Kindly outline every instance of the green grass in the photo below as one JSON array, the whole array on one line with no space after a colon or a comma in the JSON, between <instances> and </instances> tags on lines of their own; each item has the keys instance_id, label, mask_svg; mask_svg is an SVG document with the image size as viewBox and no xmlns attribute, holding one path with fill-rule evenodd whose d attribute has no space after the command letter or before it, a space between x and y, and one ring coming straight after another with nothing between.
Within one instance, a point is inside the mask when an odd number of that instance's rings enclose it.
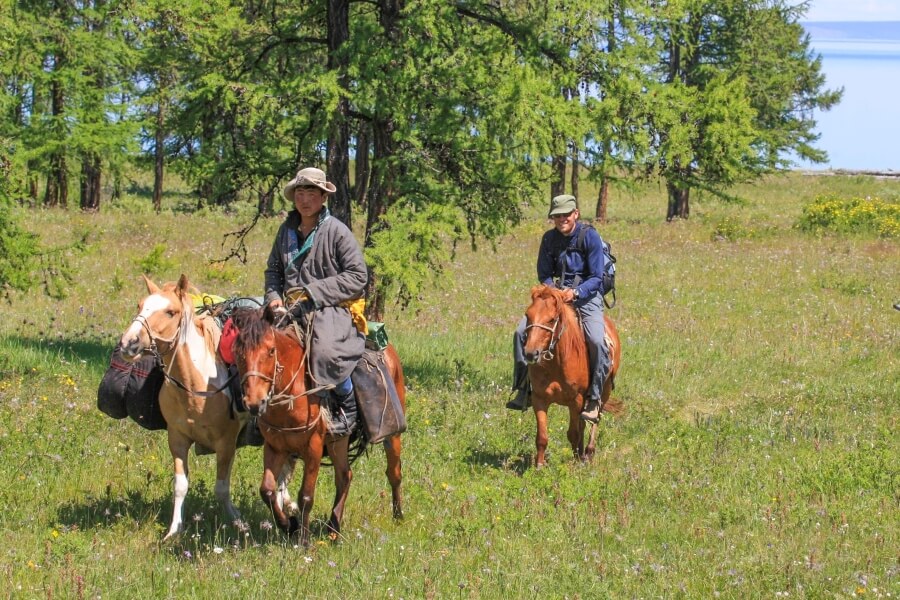
<instances>
[{"instance_id":1,"label":"green grass","mask_svg":"<svg viewBox=\"0 0 900 600\"><path fill-rule=\"evenodd\" d=\"M740 188L744 206L693 197L691 220L665 224L663 191L655 186L613 194L609 223L600 229L618 257L618 305L612 312L623 342L623 362L615 393L627 404L625 416L603 422L597 456L589 466L572 461L565 437L566 417L561 408L550 410L549 468L533 469L534 417L507 411L512 331L528 300L545 207L529 208L529 219L489 250L459 253L439 288L432 288L410 309L391 308L387 324L408 376L409 431L404 435L405 521L392 520L383 451L374 447L356 463L341 543L332 544L319 534L310 549L295 548L275 530L257 494L261 472L261 450L247 447L239 452L232 489L247 526L226 524L213 495L213 457L191 457L191 486L185 510L189 530L175 543L159 544L171 516L171 466L164 433L144 431L130 421L114 421L97 411L95 392L113 344L129 322L143 291L139 264L152 255L158 283L186 273L200 289L222 295L258 295L276 220L265 222L249 236L249 264L212 269L208 260L223 256L222 236L242 224L235 216L131 213L121 209L94 215L49 211L28 213L27 226L47 241L63 242L88 229L89 251L70 257L78 275L67 300L58 302L37 295L13 298L0 321L0 585L10 598L243 598L247 597L512 598L773 598L897 597L900 592L900 511L898 418L900 414L900 313L891 306L900 299L900 245L871 235L805 234L794 227L805 205L821 194L897 199L900 183L867 178L794 176ZM333 476L325 469L319 483L313 520L321 531L333 496Z\"/></svg>"}]
</instances>

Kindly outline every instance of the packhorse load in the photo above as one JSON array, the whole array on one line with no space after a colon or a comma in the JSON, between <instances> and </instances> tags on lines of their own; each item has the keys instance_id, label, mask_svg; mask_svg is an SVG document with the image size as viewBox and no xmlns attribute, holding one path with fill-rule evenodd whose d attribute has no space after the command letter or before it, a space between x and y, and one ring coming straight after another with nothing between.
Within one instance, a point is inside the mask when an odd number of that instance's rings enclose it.
<instances>
[{"instance_id":1,"label":"packhorse load","mask_svg":"<svg viewBox=\"0 0 900 600\"><path fill-rule=\"evenodd\" d=\"M134 361L126 360L122 355L121 345L117 345L112 351L108 368L98 387L97 406L100 411L115 419L130 418L144 428L150 430L165 429L167 425L159 406L159 394L166 377L158 352L147 352ZM222 332L218 348L219 355L235 374L234 360L230 353L236 332L232 325L230 316L236 309L244 307L261 307L262 298L240 297L224 298L208 294L190 294L195 314L199 316L211 315ZM230 377L232 399L239 398L240 387L236 377ZM198 447L198 454L207 453Z\"/></svg>"}]
</instances>

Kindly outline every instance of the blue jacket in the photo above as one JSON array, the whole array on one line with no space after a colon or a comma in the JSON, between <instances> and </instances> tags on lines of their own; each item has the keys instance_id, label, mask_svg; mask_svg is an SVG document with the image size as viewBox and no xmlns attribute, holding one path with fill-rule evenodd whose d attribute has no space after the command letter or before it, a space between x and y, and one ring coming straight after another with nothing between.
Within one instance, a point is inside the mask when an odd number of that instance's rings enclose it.
<instances>
[{"instance_id":1,"label":"blue jacket","mask_svg":"<svg viewBox=\"0 0 900 600\"><path fill-rule=\"evenodd\" d=\"M584 238L584 254L576 249L578 235L581 229L589 226L579 221L570 235L566 237L554 228L547 231L542 238L537 263L538 280L543 284L565 288L576 288L578 292L578 305L600 292L602 284L601 276L606 266L606 260L600 235L595 229L589 228Z\"/></svg>"}]
</instances>

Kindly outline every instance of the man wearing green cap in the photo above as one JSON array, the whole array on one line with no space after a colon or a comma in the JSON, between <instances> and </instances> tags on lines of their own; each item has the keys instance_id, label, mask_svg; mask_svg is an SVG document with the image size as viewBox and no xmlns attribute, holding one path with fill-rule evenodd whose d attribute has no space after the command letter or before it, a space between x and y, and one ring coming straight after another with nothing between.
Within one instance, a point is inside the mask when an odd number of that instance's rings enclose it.
<instances>
[{"instance_id":1,"label":"man wearing green cap","mask_svg":"<svg viewBox=\"0 0 900 600\"><path fill-rule=\"evenodd\" d=\"M589 352L591 380L587 401L581 415L582 419L594 423L599 419L601 391L610 366L609 354L605 341L602 292L602 276L606 267L606 259L600 234L592 227L578 221L580 215L575 197L571 195L559 195L552 199L548 217L553 220L554 228L547 231L542 238L537 263L538 280L543 284L563 289L565 301L572 303L579 314ZM527 365L524 354L526 318L522 318L514 336L514 389L516 397L505 405L512 410L526 410L530 402Z\"/></svg>"}]
</instances>

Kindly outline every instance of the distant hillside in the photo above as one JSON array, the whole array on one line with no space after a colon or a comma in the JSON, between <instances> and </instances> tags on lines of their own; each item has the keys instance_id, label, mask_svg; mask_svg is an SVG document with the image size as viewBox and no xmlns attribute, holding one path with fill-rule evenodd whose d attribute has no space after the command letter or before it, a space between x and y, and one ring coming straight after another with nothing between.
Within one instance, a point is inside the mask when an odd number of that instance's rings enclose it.
<instances>
[{"instance_id":1,"label":"distant hillside","mask_svg":"<svg viewBox=\"0 0 900 600\"><path fill-rule=\"evenodd\" d=\"M887 21L883 22L806 22L802 24L813 40L847 40L870 41L900 41L900 21Z\"/></svg>"}]
</instances>

